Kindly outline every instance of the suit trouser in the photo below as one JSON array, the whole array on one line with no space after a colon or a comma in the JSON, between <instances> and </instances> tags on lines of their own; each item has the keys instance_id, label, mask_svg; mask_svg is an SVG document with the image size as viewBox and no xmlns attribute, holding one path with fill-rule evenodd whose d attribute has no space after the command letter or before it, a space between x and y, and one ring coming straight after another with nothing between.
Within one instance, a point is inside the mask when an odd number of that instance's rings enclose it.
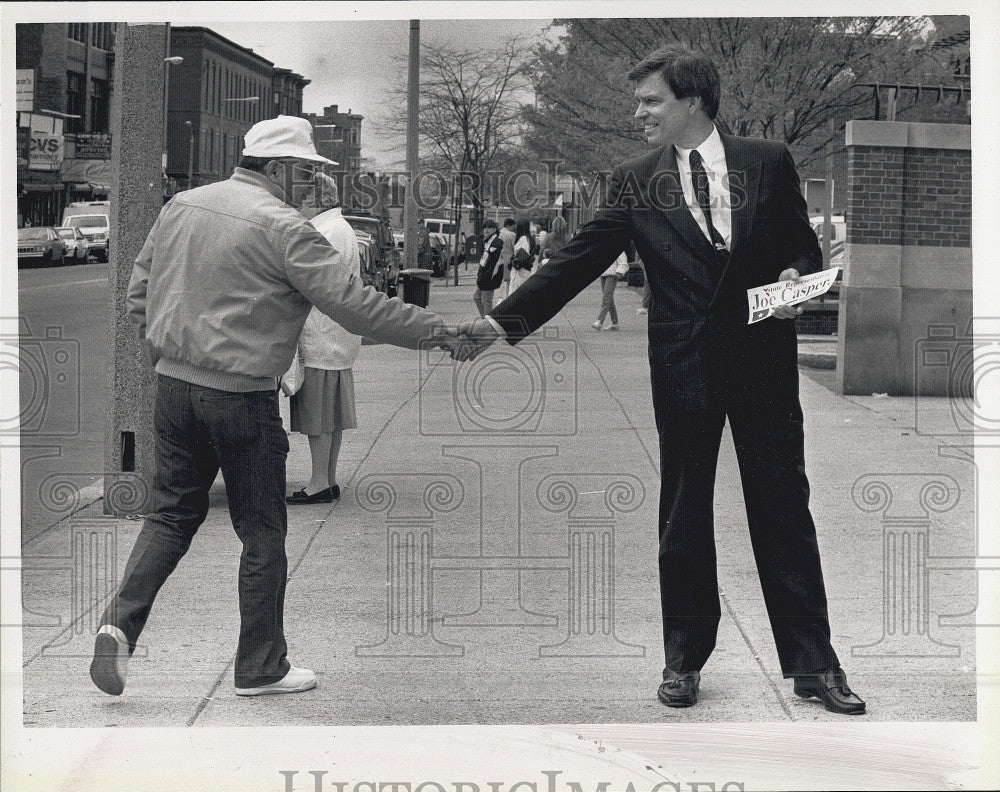
<instances>
[{"instance_id":1,"label":"suit trouser","mask_svg":"<svg viewBox=\"0 0 1000 792\"><path fill-rule=\"evenodd\" d=\"M821 671L840 664L831 644L825 591L815 528L808 506L809 486L805 473L802 413L796 398L783 409L765 407L692 411L655 409L661 454L661 491L659 509L659 570L666 666L680 673L700 670L714 649L721 613L717 581L713 520L713 496L719 448L727 411L738 459L752 547L783 676Z\"/></svg>"},{"instance_id":2,"label":"suit trouser","mask_svg":"<svg viewBox=\"0 0 1000 792\"><path fill-rule=\"evenodd\" d=\"M278 681L288 673L287 647L283 631L283 608L287 568L284 542L287 530L285 498L285 465L289 444L279 415L276 391L231 392L198 386L158 374L154 418L156 458L151 507L128 560L121 585L102 618L103 624L114 624L124 632L133 651L146 622L157 593L189 547L209 508L209 490L220 469L224 478L232 524L243 546L239 568L239 602L241 626L235 663L236 686L251 687Z\"/></svg>"}]
</instances>

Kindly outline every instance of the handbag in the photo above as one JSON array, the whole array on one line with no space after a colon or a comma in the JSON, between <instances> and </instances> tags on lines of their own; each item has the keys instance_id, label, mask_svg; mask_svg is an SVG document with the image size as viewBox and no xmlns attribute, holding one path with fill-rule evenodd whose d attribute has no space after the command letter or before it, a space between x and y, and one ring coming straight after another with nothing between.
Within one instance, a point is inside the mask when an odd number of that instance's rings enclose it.
<instances>
[{"instance_id":1,"label":"handbag","mask_svg":"<svg viewBox=\"0 0 1000 792\"><path fill-rule=\"evenodd\" d=\"M626 273L626 281L628 286L633 287L643 287L645 280L644 270L640 267L634 266L628 269Z\"/></svg>"},{"instance_id":2,"label":"handbag","mask_svg":"<svg viewBox=\"0 0 1000 792\"><path fill-rule=\"evenodd\" d=\"M304 371L305 369L303 359L297 343L293 356L290 367L280 379L279 383L281 391L287 396L291 396L298 392L304 379Z\"/></svg>"}]
</instances>

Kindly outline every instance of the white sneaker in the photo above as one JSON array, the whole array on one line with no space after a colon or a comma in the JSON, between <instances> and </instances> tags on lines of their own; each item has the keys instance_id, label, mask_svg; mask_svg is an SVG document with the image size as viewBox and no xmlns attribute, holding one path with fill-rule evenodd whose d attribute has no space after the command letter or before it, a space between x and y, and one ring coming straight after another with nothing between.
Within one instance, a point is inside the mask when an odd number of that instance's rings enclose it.
<instances>
[{"instance_id":1,"label":"white sneaker","mask_svg":"<svg viewBox=\"0 0 1000 792\"><path fill-rule=\"evenodd\" d=\"M615 331L619 330L619 325L616 323L610 325L608 329L611 331Z\"/></svg>"},{"instance_id":2,"label":"white sneaker","mask_svg":"<svg viewBox=\"0 0 1000 792\"><path fill-rule=\"evenodd\" d=\"M637 309L636 314L639 315L644 315L648 314L648 309L641 307Z\"/></svg>"},{"instance_id":3,"label":"white sneaker","mask_svg":"<svg viewBox=\"0 0 1000 792\"><path fill-rule=\"evenodd\" d=\"M286 675L279 681L265 685L246 688L235 687L235 694L242 696L254 696L271 694L292 693L307 691L316 687L316 675L310 670L292 666Z\"/></svg>"},{"instance_id":4,"label":"white sneaker","mask_svg":"<svg viewBox=\"0 0 1000 792\"><path fill-rule=\"evenodd\" d=\"M105 624L99 630L95 640L94 654L90 670L91 679L100 690L111 695L120 696L124 688L130 655L128 639L117 626Z\"/></svg>"},{"instance_id":5,"label":"white sneaker","mask_svg":"<svg viewBox=\"0 0 1000 792\"><path fill-rule=\"evenodd\" d=\"M591 326L596 330L600 331L602 328L602 323L599 321L594 321Z\"/></svg>"}]
</instances>

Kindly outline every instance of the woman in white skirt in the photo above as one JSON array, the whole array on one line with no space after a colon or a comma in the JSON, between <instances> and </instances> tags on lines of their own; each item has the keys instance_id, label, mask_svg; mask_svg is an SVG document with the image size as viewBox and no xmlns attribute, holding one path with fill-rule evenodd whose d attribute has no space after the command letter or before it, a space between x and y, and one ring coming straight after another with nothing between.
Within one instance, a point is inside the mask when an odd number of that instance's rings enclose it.
<instances>
[{"instance_id":1,"label":"woman in white skirt","mask_svg":"<svg viewBox=\"0 0 1000 792\"><path fill-rule=\"evenodd\" d=\"M352 334L314 307L307 318L299 342L299 349L305 369L302 386L291 398L290 410L291 430L307 434L310 449L312 470L309 483L286 498L288 504L330 503L340 497L340 488L337 482L337 465L343 437L343 430L356 428L355 392L352 369L361 348L362 338ZM309 221L341 254L345 268L349 266L356 276L360 274L360 261L356 234L336 207L315 216ZM335 182L323 180L323 198L329 201L331 189L336 204Z\"/></svg>"}]
</instances>

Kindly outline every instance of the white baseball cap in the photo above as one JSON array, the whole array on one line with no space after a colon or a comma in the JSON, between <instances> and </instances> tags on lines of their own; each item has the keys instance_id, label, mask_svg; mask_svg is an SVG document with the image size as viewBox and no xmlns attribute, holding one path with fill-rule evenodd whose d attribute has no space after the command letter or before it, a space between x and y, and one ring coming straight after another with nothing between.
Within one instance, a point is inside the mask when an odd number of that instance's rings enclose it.
<instances>
[{"instance_id":1,"label":"white baseball cap","mask_svg":"<svg viewBox=\"0 0 1000 792\"><path fill-rule=\"evenodd\" d=\"M252 126L245 135L245 146L241 155L264 158L283 158L287 157L334 165L338 163L317 154L312 133L312 126L307 119L292 116L280 115L276 118L264 120Z\"/></svg>"}]
</instances>

